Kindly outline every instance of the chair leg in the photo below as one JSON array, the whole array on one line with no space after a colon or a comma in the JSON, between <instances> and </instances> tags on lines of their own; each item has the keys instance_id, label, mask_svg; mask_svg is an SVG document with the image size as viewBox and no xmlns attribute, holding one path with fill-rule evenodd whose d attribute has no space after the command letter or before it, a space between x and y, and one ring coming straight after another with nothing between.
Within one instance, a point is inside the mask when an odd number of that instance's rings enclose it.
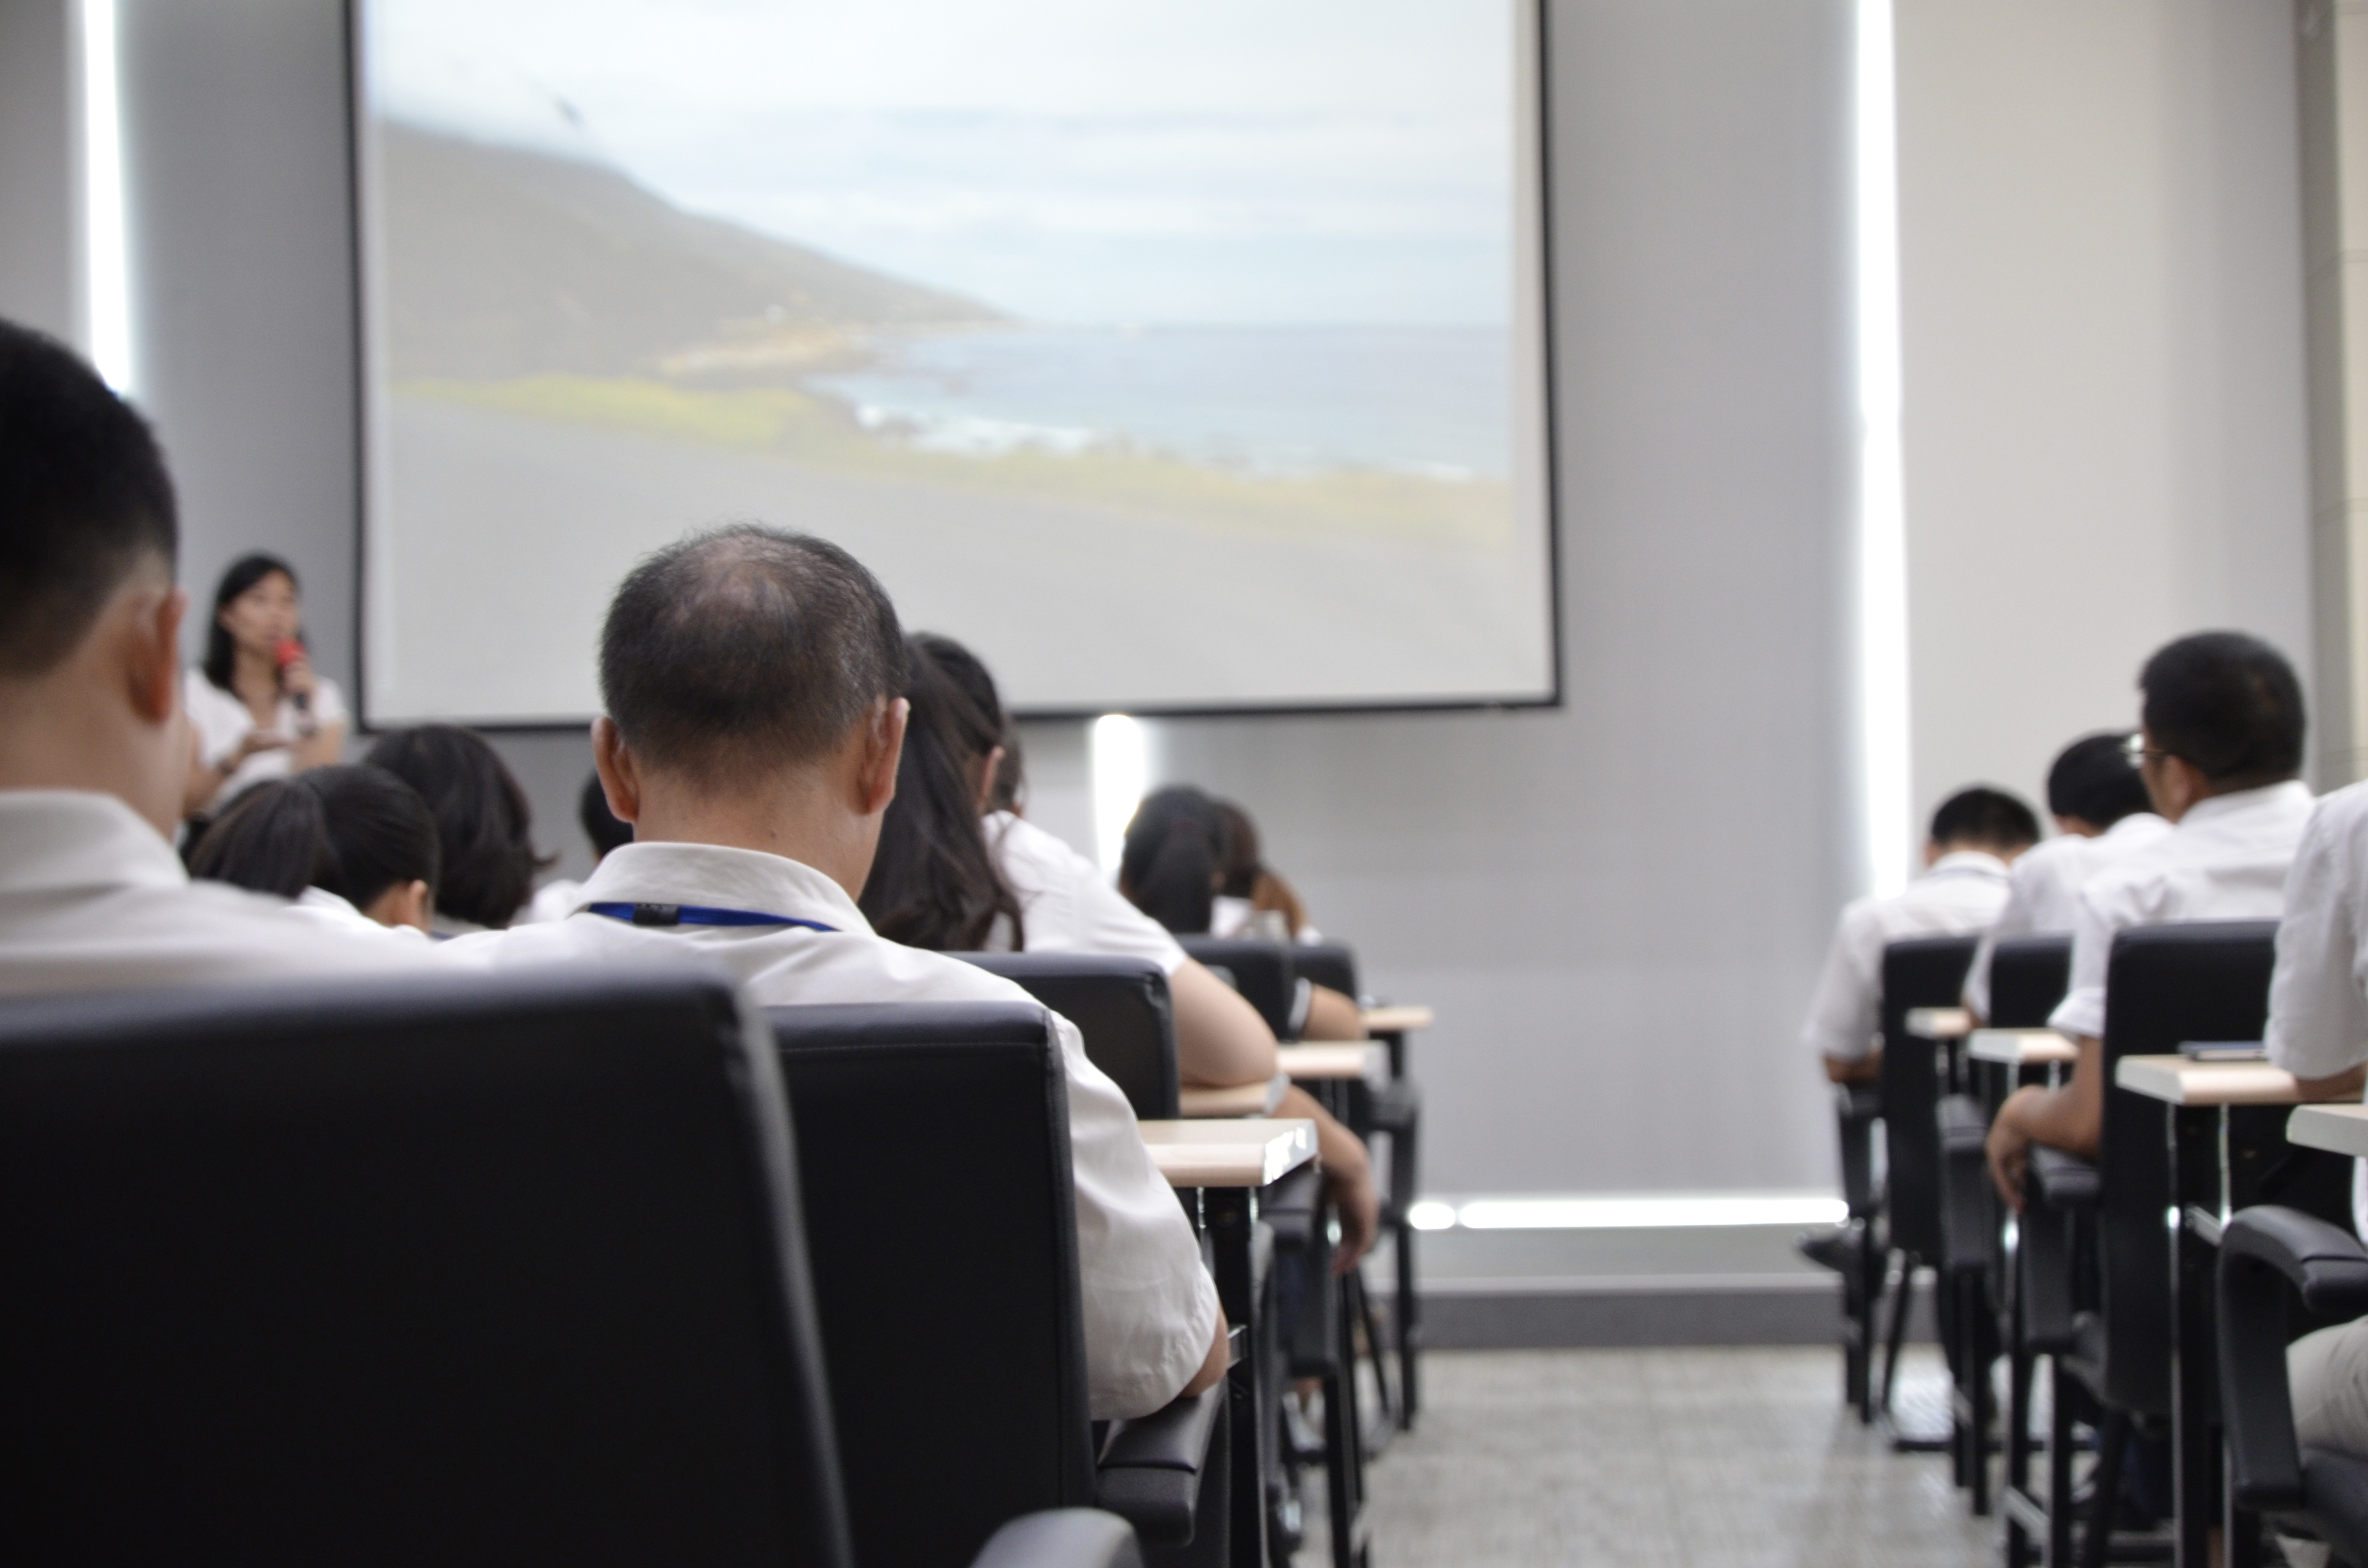
<instances>
[{"instance_id":1,"label":"chair leg","mask_svg":"<svg viewBox=\"0 0 2368 1568\"><path fill-rule=\"evenodd\" d=\"M2080 1543L2079 1568L2103 1568L2109 1560L2114 1518L2118 1512L2120 1482L2132 1428L2132 1420L2127 1412L2107 1406L2101 1419L2097 1463L2093 1480L2090 1515Z\"/></svg>"},{"instance_id":2,"label":"chair leg","mask_svg":"<svg viewBox=\"0 0 2368 1568\"><path fill-rule=\"evenodd\" d=\"M1891 1255L1897 1259L1896 1284L1886 1283L1886 1292L1890 1297L1891 1311L1885 1335L1884 1357L1874 1409L1884 1416L1891 1413L1897 1362L1900 1355L1908 1312L1912 1303L1917 1260L1912 1255L1898 1253Z\"/></svg>"},{"instance_id":3,"label":"chair leg","mask_svg":"<svg viewBox=\"0 0 2368 1568\"><path fill-rule=\"evenodd\" d=\"M2073 1450L2075 1381L2063 1374L2059 1358L2050 1357L2051 1405L2048 1456L2048 1538L2044 1561L2048 1568L2070 1568L2074 1545Z\"/></svg>"},{"instance_id":4,"label":"chair leg","mask_svg":"<svg viewBox=\"0 0 2368 1568\"><path fill-rule=\"evenodd\" d=\"M1965 1374L1968 1384L1970 1421L1965 1441L1972 1514L1978 1518L1991 1513L1989 1477L1989 1442L1996 1412L1992 1381L1994 1320L1987 1310L1985 1280L1979 1271L1964 1271L1959 1312L1965 1346Z\"/></svg>"},{"instance_id":5,"label":"chair leg","mask_svg":"<svg viewBox=\"0 0 2368 1568\"><path fill-rule=\"evenodd\" d=\"M2007 1494L2006 1568L2029 1568L2034 1557L2031 1535L2015 1511L2014 1494L2029 1494L2032 1446L2029 1431L2033 1375L2032 1358L2023 1343L2022 1325L2018 1312L2009 1328L2011 1342L2007 1348L2008 1381L2002 1491Z\"/></svg>"},{"instance_id":6,"label":"chair leg","mask_svg":"<svg viewBox=\"0 0 2368 1568\"><path fill-rule=\"evenodd\" d=\"M1392 1131L1391 1166L1392 1198L1398 1215L1395 1253L1396 1293L1395 1324L1399 1358L1399 1430L1411 1430L1419 1408L1417 1372L1420 1308L1417 1289L1414 1258L1416 1231L1406 1217L1417 1194L1419 1113L1418 1108L1402 1129Z\"/></svg>"}]
</instances>

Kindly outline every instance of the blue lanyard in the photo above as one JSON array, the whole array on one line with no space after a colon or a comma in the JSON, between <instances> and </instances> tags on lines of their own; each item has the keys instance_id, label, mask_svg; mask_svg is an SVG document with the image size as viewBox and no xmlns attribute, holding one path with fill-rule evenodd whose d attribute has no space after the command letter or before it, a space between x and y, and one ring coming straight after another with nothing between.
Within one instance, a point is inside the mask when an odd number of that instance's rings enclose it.
<instances>
[{"instance_id":1,"label":"blue lanyard","mask_svg":"<svg viewBox=\"0 0 2368 1568\"><path fill-rule=\"evenodd\" d=\"M589 903L584 907L590 913L639 926L660 927L700 926L721 927L791 926L824 932L836 932L837 928L815 921L759 912L702 906L620 902Z\"/></svg>"}]
</instances>

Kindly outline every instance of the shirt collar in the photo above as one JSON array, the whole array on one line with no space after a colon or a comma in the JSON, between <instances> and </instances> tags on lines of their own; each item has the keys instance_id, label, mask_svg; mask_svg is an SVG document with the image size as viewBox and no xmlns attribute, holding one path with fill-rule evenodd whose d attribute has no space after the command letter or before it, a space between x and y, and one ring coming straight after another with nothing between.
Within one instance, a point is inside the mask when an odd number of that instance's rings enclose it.
<instances>
[{"instance_id":1,"label":"shirt collar","mask_svg":"<svg viewBox=\"0 0 2368 1568\"><path fill-rule=\"evenodd\" d=\"M1986 851L1961 850L1942 855L1925 873L1926 877L1970 875L2006 880L2009 874L2007 863L1998 857Z\"/></svg>"},{"instance_id":2,"label":"shirt collar","mask_svg":"<svg viewBox=\"0 0 2368 1568\"><path fill-rule=\"evenodd\" d=\"M50 893L129 887L156 889L183 888L189 880L177 856L156 830L119 798L97 791L57 790L0 790L0 892Z\"/></svg>"},{"instance_id":3,"label":"shirt collar","mask_svg":"<svg viewBox=\"0 0 2368 1568\"><path fill-rule=\"evenodd\" d=\"M2111 824L2100 837L2104 838L2128 837L2157 831L2170 825L2156 813L2149 811L2130 812Z\"/></svg>"},{"instance_id":4,"label":"shirt collar","mask_svg":"<svg viewBox=\"0 0 2368 1568\"><path fill-rule=\"evenodd\" d=\"M2288 780L2282 783L2208 797L2190 807L2176 825L2182 829L2221 819L2263 811L2307 808L2314 799L2307 785L2299 780Z\"/></svg>"},{"instance_id":5,"label":"shirt collar","mask_svg":"<svg viewBox=\"0 0 2368 1568\"><path fill-rule=\"evenodd\" d=\"M723 846L660 841L629 843L604 856L576 896L575 911L598 903L666 903L740 910L814 921L844 932L872 935L868 921L837 881L803 863L768 853Z\"/></svg>"}]
</instances>

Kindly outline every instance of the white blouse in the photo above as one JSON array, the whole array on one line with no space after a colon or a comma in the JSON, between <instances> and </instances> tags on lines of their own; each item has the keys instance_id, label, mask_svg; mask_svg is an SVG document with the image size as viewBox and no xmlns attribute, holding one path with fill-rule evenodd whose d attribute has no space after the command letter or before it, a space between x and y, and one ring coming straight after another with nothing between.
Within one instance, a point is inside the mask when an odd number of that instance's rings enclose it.
<instances>
[{"instance_id":1,"label":"white blouse","mask_svg":"<svg viewBox=\"0 0 2368 1568\"><path fill-rule=\"evenodd\" d=\"M214 685L200 668L191 667L185 672L183 702L197 735L200 758L211 766L225 760L257 725L241 698ZM202 809L211 812L256 784L290 776L294 762L291 748L279 748L249 756L230 776ZM317 676L309 721L315 728L346 723L349 716L337 686L324 676ZM299 713L291 699L282 696L273 724L278 733L293 739L308 716Z\"/></svg>"}]
</instances>

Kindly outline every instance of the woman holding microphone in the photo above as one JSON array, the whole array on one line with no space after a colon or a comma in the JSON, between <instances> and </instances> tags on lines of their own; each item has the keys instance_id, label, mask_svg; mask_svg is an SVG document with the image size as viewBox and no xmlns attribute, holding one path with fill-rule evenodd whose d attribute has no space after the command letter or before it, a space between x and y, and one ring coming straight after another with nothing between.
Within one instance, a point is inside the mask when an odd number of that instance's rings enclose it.
<instances>
[{"instance_id":1,"label":"woman holding microphone","mask_svg":"<svg viewBox=\"0 0 2368 1568\"><path fill-rule=\"evenodd\" d=\"M192 816L211 816L252 785L340 761L348 712L334 682L314 674L302 639L298 586L291 566L277 557L258 552L241 557L223 573L215 597L206 656L200 668L186 671L184 702L196 737L185 805Z\"/></svg>"}]
</instances>

